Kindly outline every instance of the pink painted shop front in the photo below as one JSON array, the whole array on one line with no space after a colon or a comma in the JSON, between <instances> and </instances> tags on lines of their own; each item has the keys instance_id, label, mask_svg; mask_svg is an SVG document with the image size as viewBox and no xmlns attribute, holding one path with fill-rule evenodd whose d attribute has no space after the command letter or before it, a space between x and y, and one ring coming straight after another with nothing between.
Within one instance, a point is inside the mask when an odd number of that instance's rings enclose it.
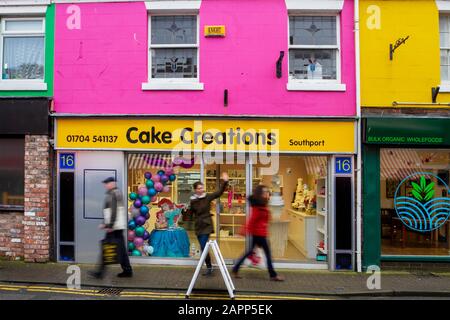
<instances>
[{"instance_id":1,"label":"pink painted shop front","mask_svg":"<svg viewBox=\"0 0 450 320\"><path fill-rule=\"evenodd\" d=\"M55 63L55 85L54 100L56 113L84 114L197 115L237 115L322 116L353 117L356 112L355 67L353 21L353 0L346 0L340 16L340 63L341 83L346 85L345 91L288 91L286 86L288 82L288 12L284 0L203 0L199 12L199 81L204 84L204 89L197 91L172 90L168 91L147 91L142 89L142 84L148 81L148 12L144 2L102 3L85 3L76 5L79 9L79 26L70 27L72 12L69 4L56 4ZM226 37L209 38L204 35L204 25L225 25ZM276 77L276 64L280 51L285 51L285 56L282 62L282 78ZM228 105L224 106L224 90L228 90Z\"/></svg>"}]
</instances>

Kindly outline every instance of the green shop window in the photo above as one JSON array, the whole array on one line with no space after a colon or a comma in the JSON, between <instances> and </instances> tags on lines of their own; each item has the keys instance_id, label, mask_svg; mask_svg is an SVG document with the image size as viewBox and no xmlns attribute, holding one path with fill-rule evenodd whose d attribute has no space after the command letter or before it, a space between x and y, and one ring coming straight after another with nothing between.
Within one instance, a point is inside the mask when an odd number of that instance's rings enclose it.
<instances>
[{"instance_id":1,"label":"green shop window","mask_svg":"<svg viewBox=\"0 0 450 320\"><path fill-rule=\"evenodd\" d=\"M381 236L381 256L450 256L450 224L449 220L450 210L449 186L450 151L443 149L382 148L380 152L380 198Z\"/></svg>"}]
</instances>

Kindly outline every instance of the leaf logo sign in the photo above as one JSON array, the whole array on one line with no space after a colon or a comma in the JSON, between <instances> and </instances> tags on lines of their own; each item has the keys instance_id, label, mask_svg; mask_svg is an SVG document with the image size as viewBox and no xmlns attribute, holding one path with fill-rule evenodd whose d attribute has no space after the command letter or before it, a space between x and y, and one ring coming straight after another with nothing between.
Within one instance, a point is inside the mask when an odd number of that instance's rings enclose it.
<instances>
[{"instance_id":1,"label":"leaf logo sign","mask_svg":"<svg viewBox=\"0 0 450 320\"><path fill-rule=\"evenodd\" d=\"M407 227L413 230L423 232L429 232L439 228L449 219L450 213L450 200L448 187L444 181L432 173L426 172L419 172L411 175L406 178L398 185L394 199L394 206L398 216ZM447 197L436 197L435 192L436 181L446 189ZM407 195L407 191L411 190L411 196ZM428 184L427 180L427 176L430 181Z\"/></svg>"}]
</instances>

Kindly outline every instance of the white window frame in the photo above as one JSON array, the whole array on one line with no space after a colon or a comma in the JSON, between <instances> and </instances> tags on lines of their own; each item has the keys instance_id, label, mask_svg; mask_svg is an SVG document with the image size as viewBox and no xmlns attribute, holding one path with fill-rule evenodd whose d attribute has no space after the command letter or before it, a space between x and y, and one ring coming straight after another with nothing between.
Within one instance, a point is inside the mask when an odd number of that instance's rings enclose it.
<instances>
[{"instance_id":1,"label":"white window frame","mask_svg":"<svg viewBox=\"0 0 450 320\"><path fill-rule=\"evenodd\" d=\"M44 37L44 79L4 79L0 76L0 91L17 91L21 90L26 91L43 91L47 90L47 85L45 82L45 73L46 69L45 62L45 57L46 53L45 50L46 32L45 17L41 16L37 16L22 18L5 16L0 18L0 55L1 71L3 74L4 60L3 50L4 44L4 38L7 37ZM32 30L26 31L5 31L6 21L29 21L32 20L42 20L42 30L36 31Z\"/></svg>"},{"instance_id":2,"label":"white window frame","mask_svg":"<svg viewBox=\"0 0 450 320\"><path fill-rule=\"evenodd\" d=\"M199 82L200 76L200 30L199 13L183 13L176 11L172 13L167 12L163 13L149 14L148 17L148 77L147 82L142 84L142 90L204 90L204 84ZM165 48L169 49L174 48L180 49L185 48L197 49L197 78L152 78L152 49L161 49ZM152 17L157 17L160 16L196 16L196 44L151 44L151 21Z\"/></svg>"},{"instance_id":3,"label":"white window frame","mask_svg":"<svg viewBox=\"0 0 450 320\"><path fill-rule=\"evenodd\" d=\"M341 83L341 26L340 28L341 20L340 13L318 12L311 13L307 12L303 13L288 14L287 25L288 30L287 34L288 52L287 56L288 68L288 77L287 90L292 91L346 91L346 85ZM324 79L320 80L312 79L296 79L290 76L290 49L331 49L336 50L336 79ZM290 17L297 17L299 16L321 16L336 17L336 45L290 45Z\"/></svg>"},{"instance_id":4,"label":"white window frame","mask_svg":"<svg viewBox=\"0 0 450 320\"><path fill-rule=\"evenodd\" d=\"M450 50L450 47L442 47L441 43L439 43L439 69L440 79L440 83L439 88L440 86L440 92L450 92L450 73L449 75L449 79L445 80L446 79L442 79L441 69L441 65L440 56L441 50ZM440 25L441 16L445 16L450 17L450 11L441 11L439 13L439 23ZM439 28L439 32L440 34L440 30ZM450 10L450 6L449 9Z\"/></svg>"}]
</instances>

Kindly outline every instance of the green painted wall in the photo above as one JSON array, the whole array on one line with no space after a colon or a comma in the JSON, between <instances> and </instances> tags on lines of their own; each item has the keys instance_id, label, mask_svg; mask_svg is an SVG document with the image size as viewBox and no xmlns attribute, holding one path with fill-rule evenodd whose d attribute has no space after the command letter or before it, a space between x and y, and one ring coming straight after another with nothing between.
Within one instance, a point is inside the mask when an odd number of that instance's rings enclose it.
<instances>
[{"instance_id":1,"label":"green painted wall","mask_svg":"<svg viewBox=\"0 0 450 320\"><path fill-rule=\"evenodd\" d=\"M55 31L54 33L55 25L55 5L53 4L47 7L45 23L46 22L45 49L45 81L47 84L47 91L0 91L0 96L3 97L7 96L10 97L53 97L53 88L54 66L54 45Z\"/></svg>"},{"instance_id":2,"label":"green painted wall","mask_svg":"<svg viewBox=\"0 0 450 320\"><path fill-rule=\"evenodd\" d=\"M366 270L368 266L373 265L380 266L381 244L381 232L380 203L380 150L378 146L363 145L363 231L363 269Z\"/></svg>"}]
</instances>

